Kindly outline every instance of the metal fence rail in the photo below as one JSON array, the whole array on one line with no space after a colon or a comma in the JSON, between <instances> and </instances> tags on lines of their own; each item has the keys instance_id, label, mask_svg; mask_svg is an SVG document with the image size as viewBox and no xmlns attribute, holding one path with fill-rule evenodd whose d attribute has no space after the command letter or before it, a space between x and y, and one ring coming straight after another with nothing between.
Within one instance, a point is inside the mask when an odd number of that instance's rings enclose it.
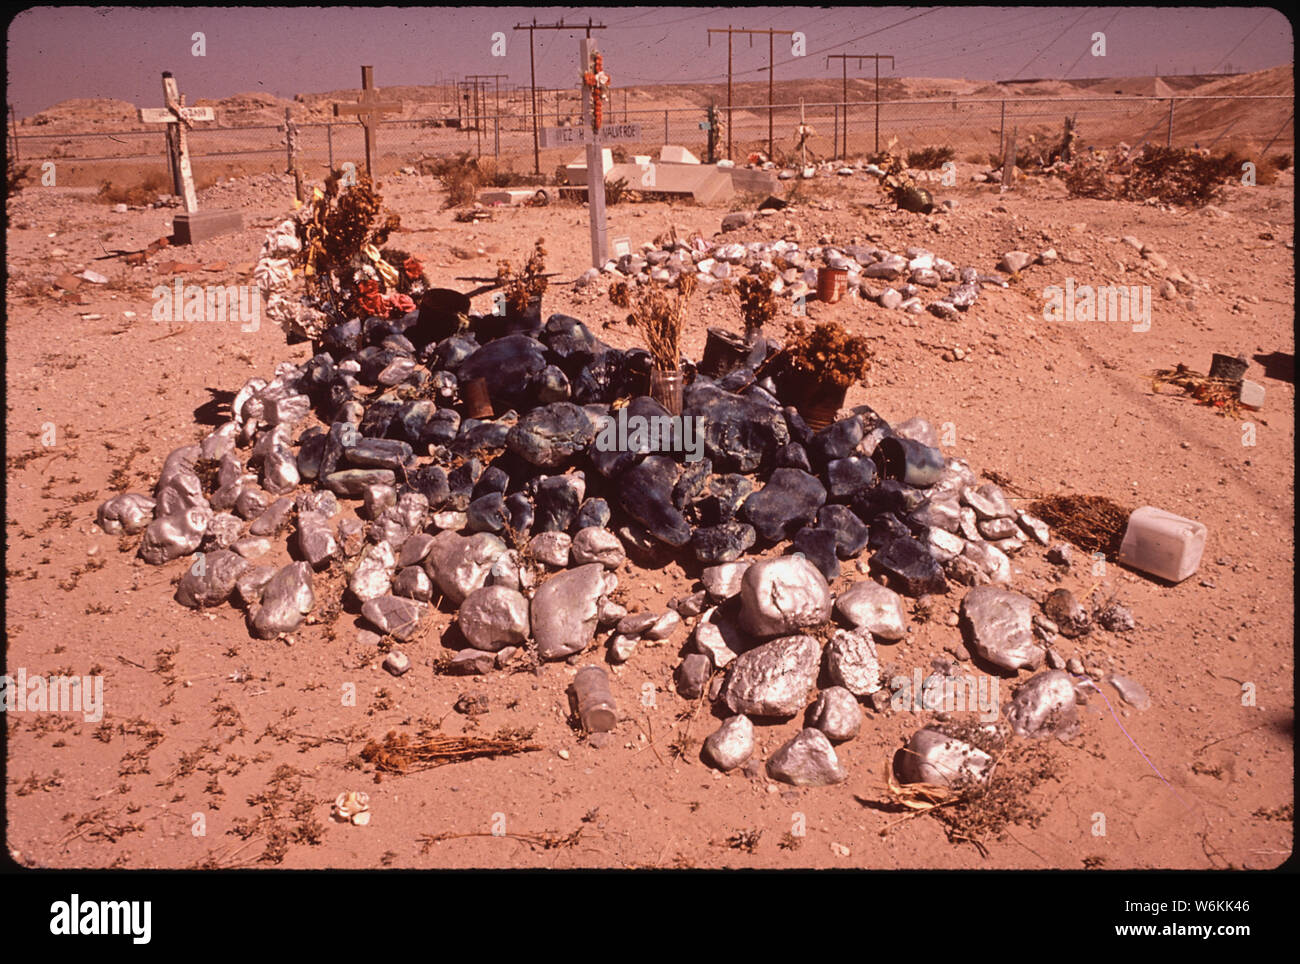
<instances>
[{"instance_id":1,"label":"metal fence rail","mask_svg":"<svg viewBox=\"0 0 1300 964\"><path fill-rule=\"evenodd\" d=\"M1240 96L1009 98L959 98L733 106L730 136L735 160L742 163L749 154L768 151L768 118L771 113L778 161L797 162L796 129L801 122L814 130L803 145L810 160L862 156L896 138L901 150L950 145L961 159L982 160L1000 153L1005 134L1015 128L1022 146L1028 137L1057 138L1066 115L1075 118L1079 147L1110 147L1120 142L1210 147L1234 139L1264 142L1277 151L1294 151L1293 98L1279 95ZM520 111L464 118L459 129L434 116L382 121L378 141L386 165L411 163L420 158L466 152L478 156L491 156L519 172L533 167L532 119L523 100ZM25 164L64 160L87 164L165 158L165 135L160 129L53 133L33 133L11 124L8 149ZM705 108L629 109L615 105L610 119L641 124L642 141L617 145L626 155L655 153L662 144L682 145L704 160L708 151ZM286 125L215 126L195 123L188 136L192 158L266 158L268 168L287 169ZM293 122L298 165L309 175L350 162L364 166L363 130L357 122ZM571 126L581 123L575 102L550 103L539 115L539 126ZM543 151L542 174L547 174L579 153L571 147ZM718 157L725 156L727 137L725 132L718 139ZM718 115L725 120L728 110L719 104Z\"/></svg>"}]
</instances>

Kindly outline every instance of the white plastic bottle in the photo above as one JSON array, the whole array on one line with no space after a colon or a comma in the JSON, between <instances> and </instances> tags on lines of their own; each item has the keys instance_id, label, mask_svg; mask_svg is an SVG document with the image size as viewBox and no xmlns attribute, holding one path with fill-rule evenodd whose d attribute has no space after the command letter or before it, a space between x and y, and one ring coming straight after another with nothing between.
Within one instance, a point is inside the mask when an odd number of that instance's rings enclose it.
<instances>
[{"instance_id":1,"label":"white plastic bottle","mask_svg":"<svg viewBox=\"0 0 1300 964\"><path fill-rule=\"evenodd\" d=\"M1151 506L1145 506L1135 510L1130 516L1119 553L1120 562L1169 581L1180 582L1195 572L1198 567L1205 547L1208 531L1203 524Z\"/></svg>"}]
</instances>

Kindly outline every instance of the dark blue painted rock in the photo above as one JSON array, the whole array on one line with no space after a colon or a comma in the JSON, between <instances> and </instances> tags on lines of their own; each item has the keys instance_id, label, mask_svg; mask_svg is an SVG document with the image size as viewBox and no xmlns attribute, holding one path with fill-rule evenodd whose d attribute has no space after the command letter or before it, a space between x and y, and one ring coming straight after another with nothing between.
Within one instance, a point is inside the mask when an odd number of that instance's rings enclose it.
<instances>
[{"instance_id":1,"label":"dark blue painted rock","mask_svg":"<svg viewBox=\"0 0 1300 964\"><path fill-rule=\"evenodd\" d=\"M826 490L817 478L799 469L781 468L773 471L766 485L747 499L741 510L741 517L752 525L763 540L772 544L788 537L803 526L811 522L826 500Z\"/></svg>"}]
</instances>

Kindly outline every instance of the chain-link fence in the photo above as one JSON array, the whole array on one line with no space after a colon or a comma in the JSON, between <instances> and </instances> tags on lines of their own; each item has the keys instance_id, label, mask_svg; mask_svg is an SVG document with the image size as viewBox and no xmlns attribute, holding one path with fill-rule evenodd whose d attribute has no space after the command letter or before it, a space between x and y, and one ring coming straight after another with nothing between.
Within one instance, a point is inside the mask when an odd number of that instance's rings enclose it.
<instances>
[{"instance_id":1,"label":"chain-link fence","mask_svg":"<svg viewBox=\"0 0 1300 964\"><path fill-rule=\"evenodd\" d=\"M1000 154L1005 137L1015 131L1018 146L1060 139L1066 117L1072 118L1079 148L1148 143L1219 148L1230 146L1271 153L1294 152L1294 99L1286 96L1190 97L963 98L717 107L716 158L730 156L741 164L758 152L784 164L863 156L894 142L897 152L942 146L953 148L959 159L981 164ZM383 120L377 128L378 165L381 172L432 157L461 153L497 159L501 168L549 175L584 152L578 147L534 150L533 123L524 99L518 111L480 117ZM22 165L64 160L81 165L145 160L166 161L163 129L37 133L10 126L9 150ZM196 122L189 131L189 147L199 178L207 161L239 162L244 168L288 171L290 160L285 125L224 127ZM709 114L706 108L627 109L616 102L605 122L638 124L641 139L610 145L621 155L656 154L664 144L682 145L704 161L709 159ZM293 122L296 164L310 178L349 162L364 168L364 130L357 121ZM577 100L549 104L538 120L540 127L574 127L581 123Z\"/></svg>"}]
</instances>

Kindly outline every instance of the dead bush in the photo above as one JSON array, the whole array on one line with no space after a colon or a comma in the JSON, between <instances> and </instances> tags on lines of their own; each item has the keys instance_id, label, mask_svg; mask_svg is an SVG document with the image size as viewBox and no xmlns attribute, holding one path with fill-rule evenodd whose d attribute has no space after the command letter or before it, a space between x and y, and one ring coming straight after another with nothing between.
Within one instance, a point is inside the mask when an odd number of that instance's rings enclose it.
<instances>
[{"instance_id":1,"label":"dead bush","mask_svg":"<svg viewBox=\"0 0 1300 964\"><path fill-rule=\"evenodd\" d=\"M1127 199L1141 201L1154 198L1162 202L1201 207L1219 198L1223 181L1241 174L1239 159L1234 155L1206 156L1195 150L1149 146L1133 163L1132 171L1125 180L1123 193Z\"/></svg>"},{"instance_id":2,"label":"dead bush","mask_svg":"<svg viewBox=\"0 0 1300 964\"><path fill-rule=\"evenodd\" d=\"M1072 166L1065 176L1064 181L1070 196L1105 200L1112 199L1117 196L1118 188L1112 184L1106 166L1091 159L1081 159Z\"/></svg>"},{"instance_id":3,"label":"dead bush","mask_svg":"<svg viewBox=\"0 0 1300 964\"><path fill-rule=\"evenodd\" d=\"M916 151L912 151L907 154L908 167L923 170L931 170L939 168L945 163L954 159L956 155L955 149L947 146L938 147L930 146Z\"/></svg>"},{"instance_id":4,"label":"dead bush","mask_svg":"<svg viewBox=\"0 0 1300 964\"><path fill-rule=\"evenodd\" d=\"M489 172L484 171L480 158L472 157L468 151L449 156L422 159L419 164L420 173L433 175L441 181L447 193L446 208L462 207L474 202L480 189L488 182Z\"/></svg>"},{"instance_id":5,"label":"dead bush","mask_svg":"<svg viewBox=\"0 0 1300 964\"><path fill-rule=\"evenodd\" d=\"M621 177L610 181L606 181L605 190L606 206L615 205L627 200L631 200L632 193L629 189L627 180Z\"/></svg>"},{"instance_id":6,"label":"dead bush","mask_svg":"<svg viewBox=\"0 0 1300 964\"><path fill-rule=\"evenodd\" d=\"M160 195L169 194L171 186L166 175L161 172L149 172L139 184L128 186L118 186L107 180L102 182L96 198L103 203L112 204L124 203L135 206L144 206L154 203Z\"/></svg>"},{"instance_id":7,"label":"dead bush","mask_svg":"<svg viewBox=\"0 0 1300 964\"><path fill-rule=\"evenodd\" d=\"M15 164L13 157L9 156L7 160L7 188L6 199L10 198L21 190L23 181L28 180L29 169L25 166L20 168Z\"/></svg>"}]
</instances>

